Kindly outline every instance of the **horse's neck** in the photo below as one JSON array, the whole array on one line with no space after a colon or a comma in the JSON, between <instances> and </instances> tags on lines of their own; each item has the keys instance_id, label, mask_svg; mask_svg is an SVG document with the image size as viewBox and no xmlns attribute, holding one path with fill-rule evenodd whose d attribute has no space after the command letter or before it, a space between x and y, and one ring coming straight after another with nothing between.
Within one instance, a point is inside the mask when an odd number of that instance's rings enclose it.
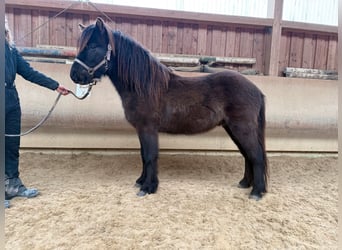
<instances>
[{"instance_id":1,"label":"horse's neck","mask_svg":"<svg viewBox=\"0 0 342 250\"><path fill-rule=\"evenodd\" d=\"M124 86L120 80L119 80L117 76L109 75L108 76L109 78L116 89L119 95L122 97L122 95L123 95L125 91Z\"/></svg>"}]
</instances>

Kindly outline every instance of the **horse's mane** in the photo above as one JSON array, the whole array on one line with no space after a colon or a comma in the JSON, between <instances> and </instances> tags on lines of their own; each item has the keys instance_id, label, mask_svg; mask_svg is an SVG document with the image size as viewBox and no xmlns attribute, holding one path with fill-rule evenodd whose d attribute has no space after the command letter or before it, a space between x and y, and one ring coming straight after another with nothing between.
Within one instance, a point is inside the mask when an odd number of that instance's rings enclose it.
<instances>
[{"instance_id":1,"label":"horse's mane","mask_svg":"<svg viewBox=\"0 0 342 250\"><path fill-rule=\"evenodd\" d=\"M104 35L108 35L109 42L112 47L112 54L117 57L117 76L123 87L134 91L139 95L149 96L156 100L161 94L163 90L167 89L171 71L154 57L153 57L149 51L136 41L121 32L112 30L107 24L103 23L104 31ZM83 30L83 31L78 42L79 53L85 48L91 37L96 27L94 23Z\"/></svg>"},{"instance_id":2,"label":"horse's mane","mask_svg":"<svg viewBox=\"0 0 342 250\"><path fill-rule=\"evenodd\" d=\"M120 76L120 80L130 88L135 90L137 94L147 95L155 97L159 97L163 90L168 88L168 84L170 77L170 71L166 66L159 62L156 58L152 56L150 52L137 42L130 37L120 32L117 31L113 32L116 47L115 51L118 62L118 76Z\"/></svg>"}]
</instances>

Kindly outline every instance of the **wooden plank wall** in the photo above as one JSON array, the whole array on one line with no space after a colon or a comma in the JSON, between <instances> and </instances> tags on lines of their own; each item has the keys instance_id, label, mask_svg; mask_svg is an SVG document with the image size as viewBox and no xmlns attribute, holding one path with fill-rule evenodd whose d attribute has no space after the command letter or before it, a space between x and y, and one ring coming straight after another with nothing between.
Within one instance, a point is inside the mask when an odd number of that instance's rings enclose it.
<instances>
[{"instance_id":1,"label":"wooden plank wall","mask_svg":"<svg viewBox=\"0 0 342 250\"><path fill-rule=\"evenodd\" d=\"M114 29L120 30L136 39L147 48L155 53L199 55L231 57L243 57L256 58L256 64L252 66L232 65L228 67L239 71L249 67L267 75L267 63L271 38L270 29L272 22L266 25L267 21L252 19L249 23L236 21L212 21L213 17L208 14L208 20L181 18L185 13L176 13L174 18L170 18L176 11L171 12L169 16L154 14L150 16L141 15L142 10L135 15L131 13L126 15L119 12L117 5L115 13L106 12L112 22L96 10L80 11L75 8L69 10L54 18L62 9L54 8L38 8L32 5L23 3L23 6L6 4L6 13L16 41L17 46L34 47L38 45L67 46L76 47L79 32L78 23L88 24L94 22L97 16L102 16L110 25ZM295 29L287 28L282 30L278 75L282 75L282 70L286 67L304 67L333 70L337 69L337 34L329 32L299 31ZM18 0L12 0L8 2L18 2Z\"/></svg>"},{"instance_id":2,"label":"wooden plank wall","mask_svg":"<svg viewBox=\"0 0 342 250\"><path fill-rule=\"evenodd\" d=\"M282 33L281 40L280 69L286 67L309 68L327 70L337 70L338 65L337 60L338 59L337 52L337 34L313 32L309 31L302 31L287 29L283 29Z\"/></svg>"}]
</instances>

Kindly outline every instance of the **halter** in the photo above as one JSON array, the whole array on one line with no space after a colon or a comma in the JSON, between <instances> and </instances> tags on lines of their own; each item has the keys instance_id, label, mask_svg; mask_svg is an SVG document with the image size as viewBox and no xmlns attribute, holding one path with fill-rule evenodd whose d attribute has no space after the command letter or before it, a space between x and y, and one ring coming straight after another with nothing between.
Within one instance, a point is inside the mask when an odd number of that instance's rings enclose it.
<instances>
[{"instance_id":1,"label":"halter","mask_svg":"<svg viewBox=\"0 0 342 250\"><path fill-rule=\"evenodd\" d=\"M93 76L96 70L98 70L101 66L105 65L105 69L107 72L108 67L108 63L110 60L110 59L112 48L110 44L108 44L108 48L105 56L103 60L100 62L94 67L90 67L83 62L77 58L73 61L76 62L85 68L90 76Z\"/></svg>"}]
</instances>

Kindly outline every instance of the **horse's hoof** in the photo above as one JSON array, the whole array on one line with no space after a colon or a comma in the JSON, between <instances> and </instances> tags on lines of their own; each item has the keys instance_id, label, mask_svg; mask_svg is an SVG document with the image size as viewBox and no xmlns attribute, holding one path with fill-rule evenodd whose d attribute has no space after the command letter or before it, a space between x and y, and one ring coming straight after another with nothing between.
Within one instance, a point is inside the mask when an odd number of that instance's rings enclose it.
<instances>
[{"instance_id":1,"label":"horse's hoof","mask_svg":"<svg viewBox=\"0 0 342 250\"><path fill-rule=\"evenodd\" d=\"M146 195L147 193L144 191L140 190L137 194L137 196L142 197Z\"/></svg>"},{"instance_id":2,"label":"horse's hoof","mask_svg":"<svg viewBox=\"0 0 342 250\"><path fill-rule=\"evenodd\" d=\"M249 197L251 199L258 201L262 198L262 196L254 194L250 194Z\"/></svg>"},{"instance_id":3,"label":"horse's hoof","mask_svg":"<svg viewBox=\"0 0 342 250\"><path fill-rule=\"evenodd\" d=\"M138 183L135 183L134 187L139 188L141 188L142 185Z\"/></svg>"},{"instance_id":4,"label":"horse's hoof","mask_svg":"<svg viewBox=\"0 0 342 250\"><path fill-rule=\"evenodd\" d=\"M239 182L238 187L239 188L245 188L243 189L247 188L250 188L252 186L250 182L249 182L244 178Z\"/></svg>"},{"instance_id":5,"label":"horse's hoof","mask_svg":"<svg viewBox=\"0 0 342 250\"><path fill-rule=\"evenodd\" d=\"M250 185L246 185L246 184L239 183L237 187L242 189L246 189L250 187Z\"/></svg>"}]
</instances>

